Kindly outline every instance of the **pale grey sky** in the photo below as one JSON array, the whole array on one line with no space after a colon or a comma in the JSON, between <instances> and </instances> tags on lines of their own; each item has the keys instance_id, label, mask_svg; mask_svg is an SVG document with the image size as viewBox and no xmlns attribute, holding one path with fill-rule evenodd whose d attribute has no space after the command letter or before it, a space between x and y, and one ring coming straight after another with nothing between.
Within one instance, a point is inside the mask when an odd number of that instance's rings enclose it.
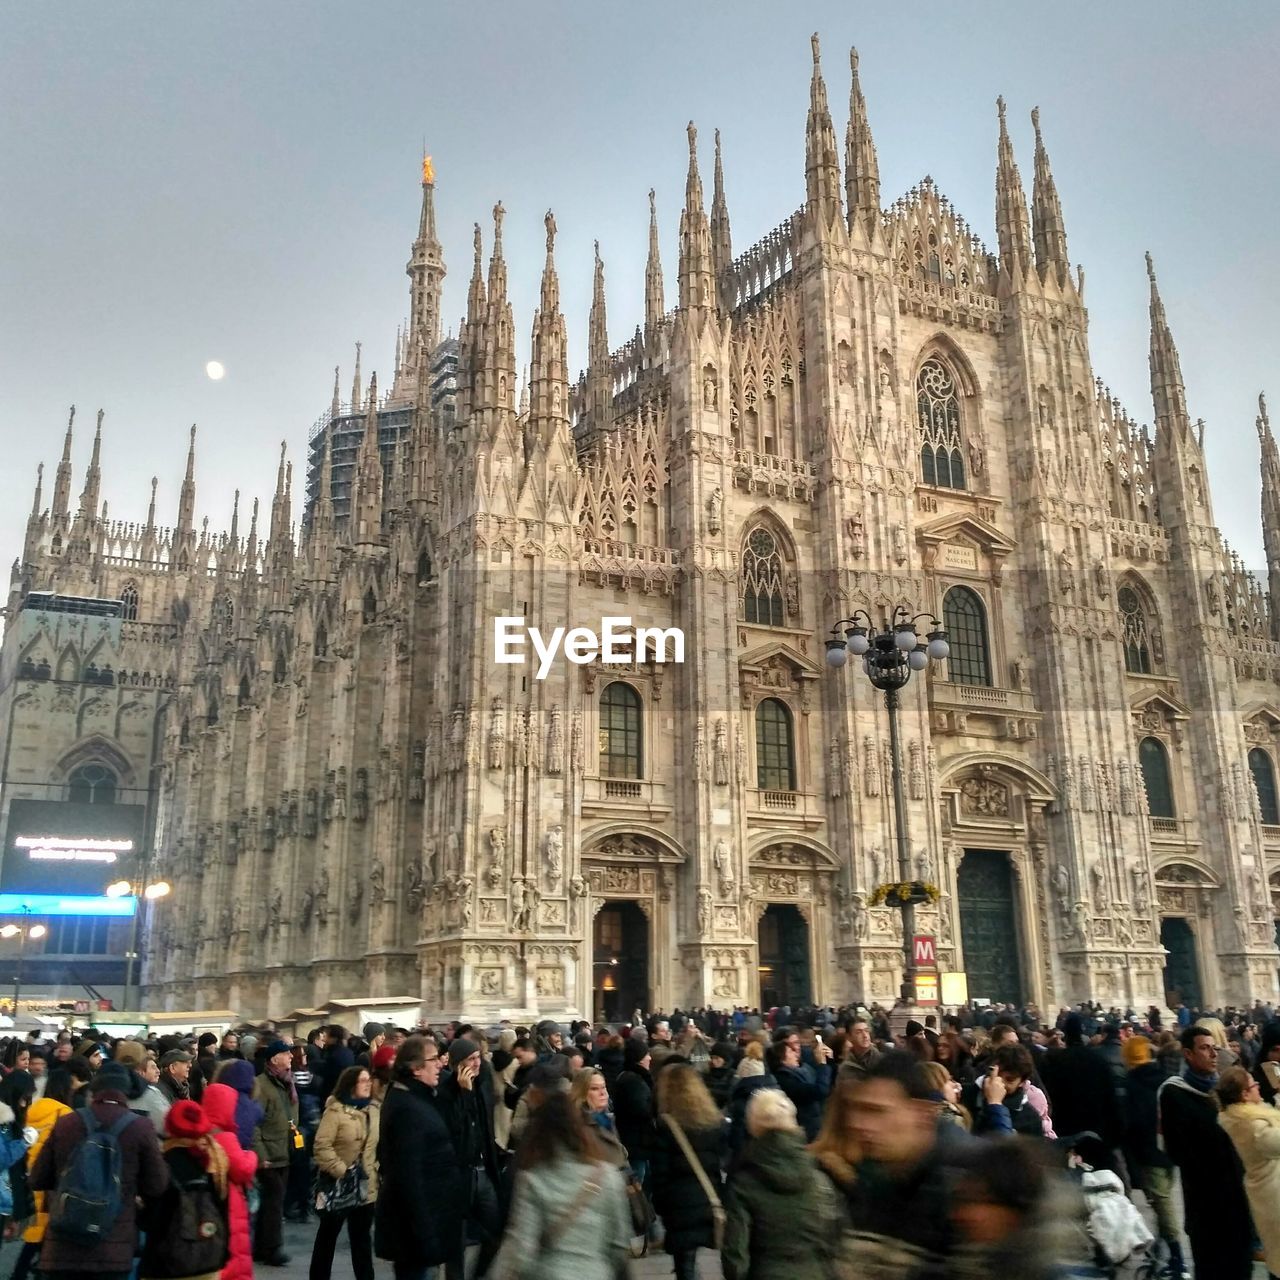
<instances>
[{"instance_id":1,"label":"pale grey sky","mask_svg":"<svg viewBox=\"0 0 1280 1280\"><path fill-rule=\"evenodd\" d=\"M598 0L440 4L227 0L210 3L9 0L0 13L0 390L0 554L18 555L37 462L45 461L47 503L69 404L78 405L75 495L79 495L96 408L105 408L103 493L115 518L142 519L152 473L160 477L160 520L172 523L190 423L199 423L198 512L224 528L235 487L269 501L280 439L300 465L307 430L328 403L335 363L349 386L354 341L365 342L365 371L389 375L395 326L408 310L404 266L417 223L423 137L435 159L440 230L448 267L445 315L464 311L472 226L501 197L517 330L526 340L541 271L544 210L553 207L572 365L583 363L594 238L606 261L611 345L621 344L641 318L648 187L656 186L670 299L690 118L699 123L708 181L713 128L721 127L735 250L743 250L801 205L811 30L819 30L837 132L844 136L850 44L857 44L887 203L928 173L992 246L997 93L1007 97L1017 157L1029 190L1032 171L1030 109L1038 104L1065 212L1070 255L1085 266L1095 368L1138 419L1149 421L1145 249L1153 253L1195 416L1203 415L1218 524L1253 566L1260 564L1255 396L1270 383L1280 418L1280 381L1274 378L1280 267L1269 233L1280 190L1280 9L1267 5L967 3L938 6L766 2L605 4ZM203 372L208 359L224 361L228 376L215 384Z\"/></svg>"}]
</instances>

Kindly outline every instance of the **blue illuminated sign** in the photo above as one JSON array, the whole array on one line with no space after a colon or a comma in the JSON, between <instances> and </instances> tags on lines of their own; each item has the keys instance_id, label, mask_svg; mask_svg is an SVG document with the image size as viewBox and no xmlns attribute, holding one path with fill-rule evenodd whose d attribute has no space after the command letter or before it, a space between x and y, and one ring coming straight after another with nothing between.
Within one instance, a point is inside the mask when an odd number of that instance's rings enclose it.
<instances>
[{"instance_id":1,"label":"blue illuminated sign","mask_svg":"<svg viewBox=\"0 0 1280 1280\"><path fill-rule=\"evenodd\" d=\"M136 897L77 896L0 892L0 915L29 914L33 916L97 916L130 917L135 914Z\"/></svg>"}]
</instances>

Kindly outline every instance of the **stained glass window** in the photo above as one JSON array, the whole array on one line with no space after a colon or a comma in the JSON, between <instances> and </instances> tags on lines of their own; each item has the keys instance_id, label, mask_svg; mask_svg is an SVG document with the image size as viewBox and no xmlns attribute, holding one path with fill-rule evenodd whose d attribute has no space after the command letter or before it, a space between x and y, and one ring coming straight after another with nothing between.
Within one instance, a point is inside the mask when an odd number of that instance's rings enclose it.
<instances>
[{"instance_id":1,"label":"stained glass window","mask_svg":"<svg viewBox=\"0 0 1280 1280\"><path fill-rule=\"evenodd\" d=\"M766 626L781 626L785 624L784 561L775 537L765 528L757 528L749 535L742 564L743 600L743 615L746 622Z\"/></svg>"},{"instance_id":2,"label":"stained glass window","mask_svg":"<svg viewBox=\"0 0 1280 1280\"><path fill-rule=\"evenodd\" d=\"M1152 668L1147 619L1138 593L1131 586L1120 587L1116 596L1120 614L1126 671L1138 674L1151 674Z\"/></svg>"},{"instance_id":3,"label":"stained glass window","mask_svg":"<svg viewBox=\"0 0 1280 1280\"><path fill-rule=\"evenodd\" d=\"M930 359L923 363L917 376L917 404L921 454L921 474L923 483L957 489L966 489L964 450L959 399L954 375L940 360Z\"/></svg>"}]
</instances>

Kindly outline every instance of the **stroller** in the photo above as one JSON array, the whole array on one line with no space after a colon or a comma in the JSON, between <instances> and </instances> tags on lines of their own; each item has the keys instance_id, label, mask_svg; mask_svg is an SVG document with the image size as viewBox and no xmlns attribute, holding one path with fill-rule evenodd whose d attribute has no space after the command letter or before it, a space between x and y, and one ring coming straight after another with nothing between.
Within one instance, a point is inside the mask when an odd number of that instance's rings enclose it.
<instances>
[{"instance_id":1,"label":"stroller","mask_svg":"<svg viewBox=\"0 0 1280 1280\"><path fill-rule=\"evenodd\" d=\"M1086 1212L1085 1228L1093 1251L1096 1274L1114 1280L1153 1280L1158 1273L1158 1264L1153 1251L1154 1237L1139 1211L1126 1193L1112 1155L1095 1132L1086 1132L1058 1139L1056 1145L1068 1175L1077 1185L1084 1199Z\"/></svg>"}]
</instances>

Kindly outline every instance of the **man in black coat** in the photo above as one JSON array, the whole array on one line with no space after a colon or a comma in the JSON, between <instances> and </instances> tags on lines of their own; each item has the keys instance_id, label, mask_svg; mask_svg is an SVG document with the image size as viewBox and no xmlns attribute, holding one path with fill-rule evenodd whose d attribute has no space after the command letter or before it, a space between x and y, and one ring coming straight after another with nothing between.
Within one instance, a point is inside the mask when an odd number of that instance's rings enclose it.
<instances>
[{"instance_id":1,"label":"man in black coat","mask_svg":"<svg viewBox=\"0 0 1280 1280\"><path fill-rule=\"evenodd\" d=\"M1124 1134L1112 1071L1104 1057L1084 1043L1082 1016L1074 1012L1065 1019L1063 1027L1066 1048L1049 1050L1038 1059L1039 1074L1050 1101L1055 1130L1062 1138L1088 1131L1096 1132L1109 1151L1119 1146Z\"/></svg>"},{"instance_id":2,"label":"man in black coat","mask_svg":"<svg viewBox=\"0 0 1280 1280\"><path fill-rule=\"evenodd\" d=\"M448 1130L434 1102L443 1061L433 1039L412 1035L399 1047L394 1068L394 1080L382 1104L377 1152L380 1185L375 1210L375 1250L378 1257L392 1261L396 1280L424 1280L429 1269L450 1261L462 1252L464 1215L469 1175L459 1161Z\"/></svg>"},{"instance_id":3,"label":"man in black coat","mask_svg":"<svg viewBox=\"0 0 1280 1280\"><path fill-rule=\"evenodd\" d=\"M1181 1172L1186 1229L1191 1244L1195 1276L1224 1280L1248 1280L1252 1273L1252 1233L1250 1213L1243 1185L1243 1168L1230 1137L1218 1122L1219 1107L1214 1088L1217 1081L1216 1048L1210 1032L1203 1028L1191 1025L1180 1036L1185 1064L1181 1075L1166 1079L1158 1092L1159 1123L1165 1152Z\"/></svg>"},{"instance_id":4,"label":"man in black coat","mask_svg":"<svg viewBox=\"0 0 1280 1280\"><path fill-rule=\"evenodd\" d=\"M503 1227L503 1215L500 1198L501 1170L492 1124L494 1105L492 1073L484 1067L479 1046L465 1036L453 1038L448 1047L448 1069L441 1077L433 1102L450 1133L451 1140L463 1169L467 1171L467 1191L463 1211L469 1228L465 1242L483 1245L477 1271L482 1276L498 1247ZM446 1265L447 1280L464 1280L464 1248Z\"/></svg>"}]
</instances>

